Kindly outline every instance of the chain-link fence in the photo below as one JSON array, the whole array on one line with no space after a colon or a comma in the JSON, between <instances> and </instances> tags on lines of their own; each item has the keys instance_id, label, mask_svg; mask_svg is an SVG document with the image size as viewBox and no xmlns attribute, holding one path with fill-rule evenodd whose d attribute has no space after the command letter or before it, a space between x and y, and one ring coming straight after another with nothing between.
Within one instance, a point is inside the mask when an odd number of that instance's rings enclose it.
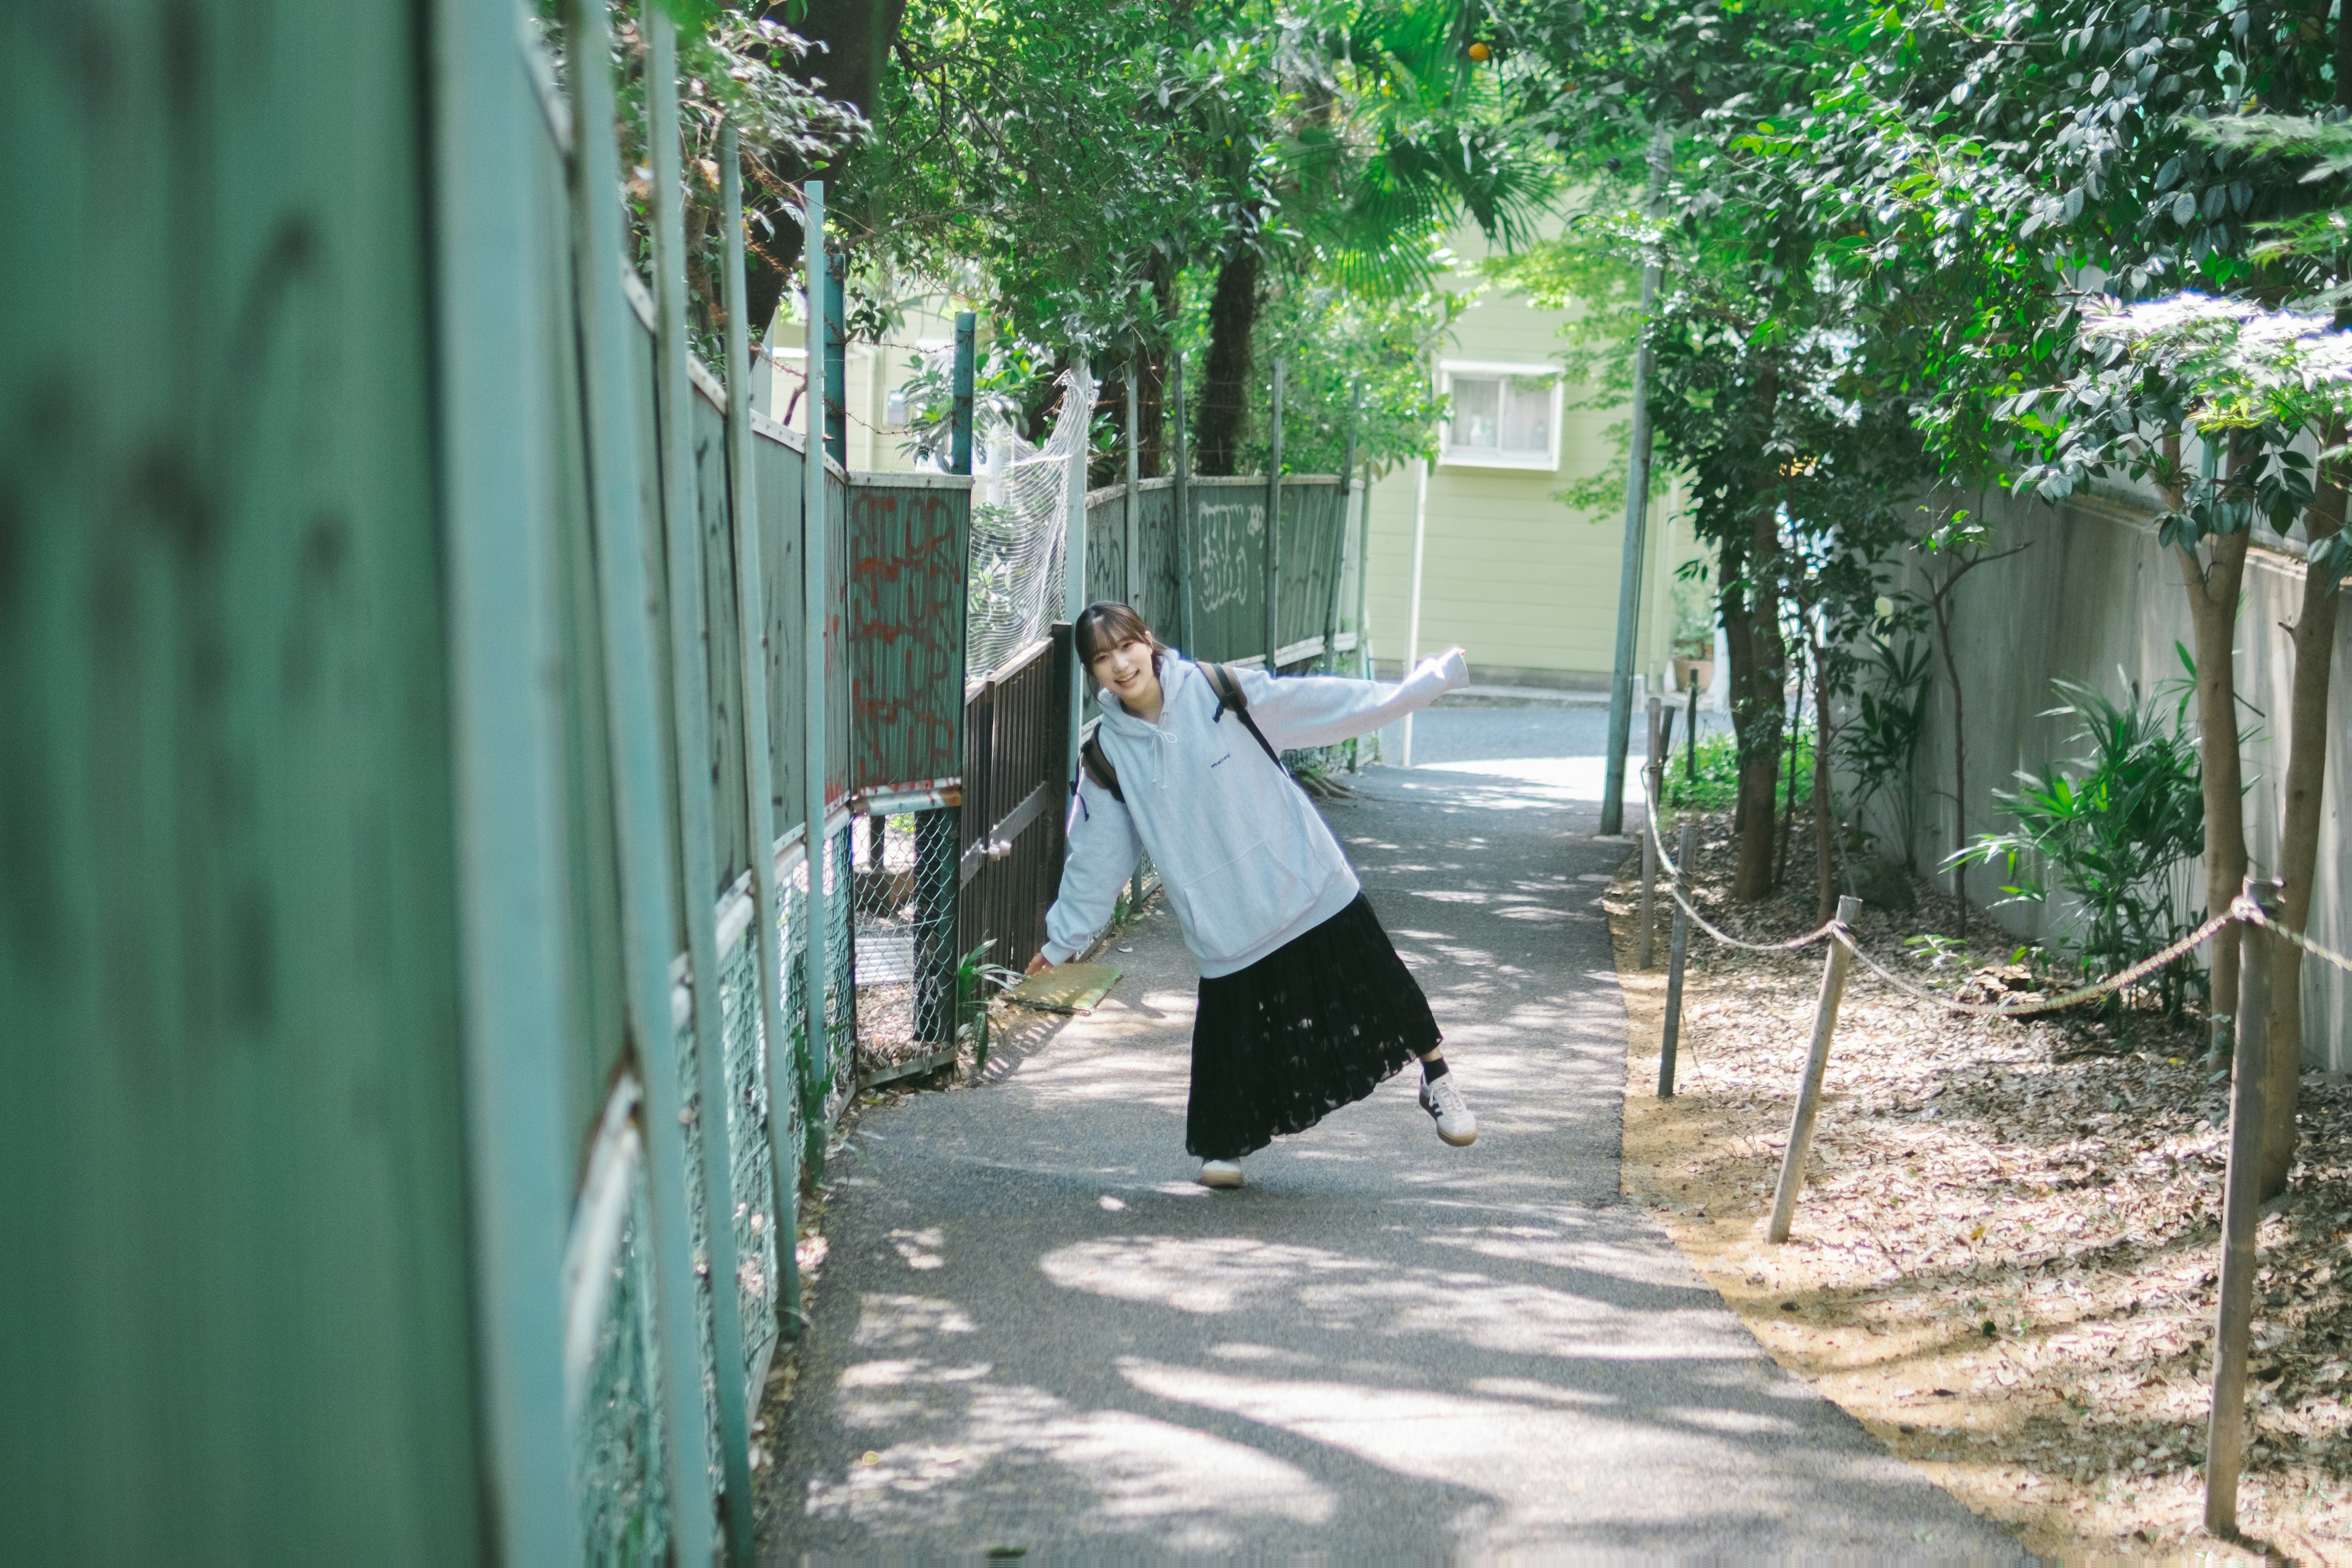
<instances>
[{"instance_id":1,"label":"chain-link fence","mask_svg":"<svg viewBox=\"0 0 2352 1568\"><path fill-rule=\"evenodd\" d=\"M648 1197L642 1160L635 1162L627 1176L626 1207L604 1286L604 1298L572 1430L573 1469L581 1487L582 1535L590 1561L601 1564L657 1563L667 1560L668 1539L664 1460L660 1448L658 1358L652 1315L645 1306L655 1291L647 1235Z\"/></svg>"},{"instance_id":2,"label":"chain-link fence","mask_svg":"<svg viewBox=\"0 0 2352 1568\"><path fill-rule=\"evenodd\" d=\"M957 807L931 803L921 809L876 812L855 818L850 846L859 1073L869 1083L951 1062L955 1047L954 978L958 956L953 951L959 870Z\"/></svg>"},{"instance_id":3,"label":"chain-link fence","mask_svg":"<svg viewBox=\"0 0 2352 1568\"><path fill-rule=\"evenodd\" d=\"M847 1060L855 1019L852 977L852 835L845 827L830 838L826 886L832 935L827 1010L834 1058L818 1065L806 1048L803 990L808 928L808 863L797 857L779 884L779 926L784 958L779 1016L796 1081L782 1095L772 1094L759 997L758 938L747 891L741 889L720 911L719 1043L725 1053L729 1100L721 1121L699 1104L694 1032L687 1005L676 1007L681 1099L688 1110L687 1170L700 1172L701 1141L716 1126L728 1138L731 1212L737 1247L747 1406L755 1410L778 1340L786 1247L796 1244L779 1219L779 1203L801 1180L808 1128L826 1128L855 1080ZM602 1292L575 1410L572 1441L587 1555L597 1563L659 1563L667 1558L669 1531L661 1443L660 1398L646 1173L632 1138L626 1207L607 1262L598 1263ZM705 1469L712 1499L723 1484L717 1428L706 1194L698 1181L688 1183L698 1291ZM780 1188L774 1157L778 1143L793 1156ZM774 1138L769 1118L783 1117L783 1137Z\"/></svg>"}]
</instances>

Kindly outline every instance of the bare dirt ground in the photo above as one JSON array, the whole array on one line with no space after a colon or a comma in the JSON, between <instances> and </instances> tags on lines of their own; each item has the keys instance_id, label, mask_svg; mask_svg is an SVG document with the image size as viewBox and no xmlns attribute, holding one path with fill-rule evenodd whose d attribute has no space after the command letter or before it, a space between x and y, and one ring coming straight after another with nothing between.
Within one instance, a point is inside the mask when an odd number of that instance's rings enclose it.
<instances>
[{"instance_id":1,"label":"bare dirt ground","mask_svg":"<svg viewBox=\"0 0 2352 1568\"><path fill-rule=\"evenodd\" d=\"M2012 1525L2032 1551L2064 1560L2352 1559L2352 1323L2344 1314L2352 1219L2352 1089L2315 1074L2303 1080L2301 1153L2288 1190L2263 1219L2242 1541L2225 1543L2202 1531L2203 1476L2228 1085L2202 1061L2202 1019L2168 1023L2153 1009L2033 1021L1969 1018L1911 1000L1857 964L1847 985L1804 1190L1789 1245L1762 1239L1822 971L1823 950L1764 956L1720 947L1694 928L1675 1099L1655 1098L1670 903L1661 892L1654 967L1633 967L1638 855L1610 890L1617 960L1631 1016L1623 1179L1778 1359L1859 1417L1896 1453L1981 1513ZM1953 930L1954 905L1917 884L1920 908L1898 918L1866 910L1856 930L1866 949L1916 984L1951 989L2010 961L2013 943L1975 918L1973 952L1942 961L1905 950L1906 936ZM1699 906L1724 929L1753 942L1798 935L1818 923L1809 889L1756 906L1730 906L1728 821L1703 818Z\"/></svg>"}]
</instances>

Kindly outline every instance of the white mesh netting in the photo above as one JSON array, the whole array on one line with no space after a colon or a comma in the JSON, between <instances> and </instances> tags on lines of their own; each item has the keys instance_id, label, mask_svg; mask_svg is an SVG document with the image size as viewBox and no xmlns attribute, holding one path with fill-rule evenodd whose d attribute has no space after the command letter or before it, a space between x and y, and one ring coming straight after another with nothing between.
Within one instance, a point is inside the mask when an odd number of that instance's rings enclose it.
<instances>
[{"instance_id":1,"label":"white mesh netting","mask_svg":"<svg viewBox=\"0 0 2352 1568\"><path fill-rule=\"evenodd\" d=\"M1094 398L1094 383L1073 370L1060 378L1065 396L1055 426L1042 448L1025 441L999 407L985 405L977 414L974 458L976 493L971 528L966 680L982 680L1045 633L1064 609L1064 549L1072 453L1086 440Z\"/></svg>"}]
</instances>

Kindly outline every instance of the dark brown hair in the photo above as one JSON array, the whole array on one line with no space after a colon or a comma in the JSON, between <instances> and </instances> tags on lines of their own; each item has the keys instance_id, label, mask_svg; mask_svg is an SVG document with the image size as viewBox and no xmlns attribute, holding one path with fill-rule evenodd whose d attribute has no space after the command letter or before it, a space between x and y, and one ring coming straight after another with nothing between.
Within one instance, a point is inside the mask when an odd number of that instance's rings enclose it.
<instances>
[{"instance_id":1,"label":"dark brown hair","mask_svg":"<svg viewBox=\"0 0 2352 1568\"><path fill-rule=\"evenodd\" d=\"M1131 641L1142 641L1151 647L1156 674L1167 651L1138 612L1127 604L1099 600L1083 610L1073 626L1074 646L1082 668L1089 669L1095 658Z\"/></svg>"}]
</instances>

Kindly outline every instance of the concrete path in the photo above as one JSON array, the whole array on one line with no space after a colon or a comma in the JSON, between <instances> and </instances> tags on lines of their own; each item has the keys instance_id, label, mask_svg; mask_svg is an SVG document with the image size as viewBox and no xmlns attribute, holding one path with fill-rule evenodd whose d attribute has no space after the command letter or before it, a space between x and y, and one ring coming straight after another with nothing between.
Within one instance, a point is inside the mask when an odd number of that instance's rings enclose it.
<instances>
[{"instance_id":1,"label":"concrete path","mask_svg":"<svg viewBox=\"0 0 2352 1568\"><path fill-rule=\"evenodd\" d=\"M1859 1426L1776 1366L1642 1214L1618 1196L1623 1021L1598 894L1626 850L1591 840L1593 807L1536 785L1465 774L1376 770L1330 815L1391 934L1428 991L1483 1133L1473 1149L1446 1150L1414 1104L1412 1075L1245 1162L1246 1189L1210 1194L1181 1148L1194 980L1170 915L1155 911L1111 955L1129 972L1108 1001L976 1090L919 1097L866 1121L834 1166L831 1247L791 1423L769 1480L770 1550L779 1559L970 1558L1021 1547L1029 1562L1307 1556L1343 1563L1609 1555L2016 1560L2017 1544L1885 1453Z\"/></svg>"}]
</instances>

